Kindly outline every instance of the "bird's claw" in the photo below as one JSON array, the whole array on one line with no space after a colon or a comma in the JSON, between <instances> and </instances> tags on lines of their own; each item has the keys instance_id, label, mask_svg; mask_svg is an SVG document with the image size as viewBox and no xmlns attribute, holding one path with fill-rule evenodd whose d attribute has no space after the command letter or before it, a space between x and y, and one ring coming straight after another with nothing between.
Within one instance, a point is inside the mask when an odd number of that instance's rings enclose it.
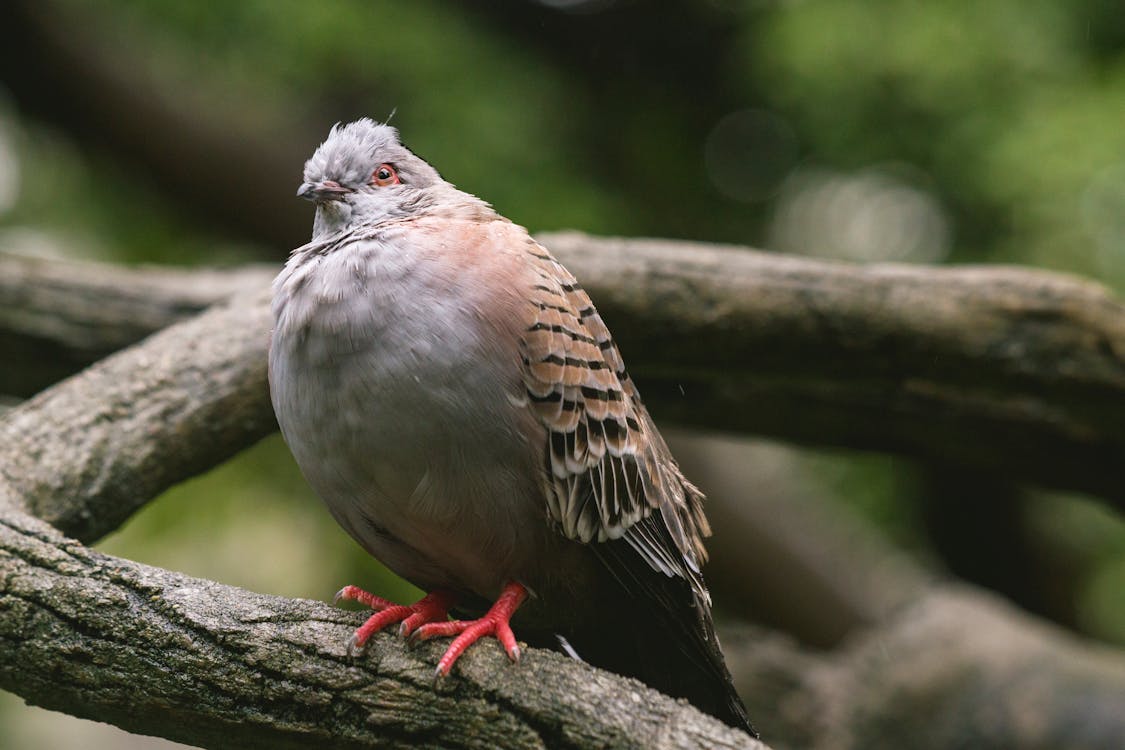
<instances>
[{"instance_id":1,"label":"bird's claw","mask_svg":"<svg viewBox=\"0 0 1125 750\"><path fill-rule=\"evenodd\" d=\"M497 600L485 615L477 620L430 623L418 628L414 635L417 640L425 640L433 637L456 636L440 660L437 667L439 672L448 676L454 664L469 646L484 636L492 636L498 640L512 662L519 662L521 652L510 625L510 618L527 597L527 589L517 582L510 582L504 588Z\"/></svg>"},{"instance_id":2,"label":"bird's claw","mask_svg":"<svg viewBox=\"0 0 1125 750\"><path fill-rule=\"evenodd\" d=\"M353 634L349 639L347 645L347 656L350 658L356 658L360 657L365 653L366 647L366 643L359 643L358 634Z\"/></svg>"},{"instance_id":3,"label":"bird's claw","mask_svg":"<svg viewBox=\"0 0 1125 750\"><path fill-rule=\"evenodd\" d=\"M396 605L353 586L346 586L335 594L334 603L344 600L359 601L377 610L348 640L347 655L354 658L363 654L368 639L375 633L394 622L399 622L398 631L410 647L435 637L456 636L439 661L436 670L438 675L447 676L460 655L473 643L485 636L496 637L511 661L519 663L521 652L509 623L511 616L529 594L520 583L512 582L507 584L496 602L483 617L477 620L453 621L446 620L448 611L454 602L454 594L444 590L432 592L411 606Z\"/></svg>"},{"instance_id":4,"label":"bird's claw","mask_svg":"<svg viewBox=\"0 0 1125 750\"><path fill-rule=\"evenodd\" d=\"M400 623L398 629L399 635L412 635L419 626L432 622L439 622L446 619L448 610L454 600L454 595L450 591L441 590L432 592L417 602L409 606L399 605L371 594L355 586L345 586L336 593L333 600L334 604L342 600L361 602L376 611L355 631L348 644L348 656L361 655L368 640L373 634L396 622Z\"/></svg>"}]
</instances>

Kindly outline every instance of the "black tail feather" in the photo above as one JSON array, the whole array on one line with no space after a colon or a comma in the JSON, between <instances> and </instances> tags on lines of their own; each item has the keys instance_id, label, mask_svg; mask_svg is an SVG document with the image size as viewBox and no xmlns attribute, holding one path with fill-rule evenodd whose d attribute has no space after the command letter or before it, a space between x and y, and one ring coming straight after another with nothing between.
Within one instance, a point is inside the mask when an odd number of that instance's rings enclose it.
<instances>
[{"instance_id":1,"label":"black tail feather","mask_svg":"<svg viewBox=\"0 0 1125 750\"><path fill-rule=\"evenodd\" d=\"M701 710L736 728L758 736L736 691L715 633L709 605L699 599L691 584L684 578L666 575L653 569L622 540L590 545L604 566L612 573L609 584L599 595L598 620L561 634L583 660L595 666L635 678L672 697L684 698ZM558 650L564 650L556 643L550 644Z\"/></svg>"}]
</instances>

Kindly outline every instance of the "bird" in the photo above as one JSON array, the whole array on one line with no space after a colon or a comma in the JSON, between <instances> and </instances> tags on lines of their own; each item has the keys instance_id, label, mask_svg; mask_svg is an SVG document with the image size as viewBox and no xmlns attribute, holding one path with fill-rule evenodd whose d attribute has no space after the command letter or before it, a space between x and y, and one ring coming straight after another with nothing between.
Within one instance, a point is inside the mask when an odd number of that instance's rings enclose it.
<instances>
[{"instance_id":1,"label":"bird","mask_svg":"<svg viewBox=\"0 0 1125 750\"><path fill-rule=\"evenodd\" d=\"M527 644L552 648L681 698L737 729L756 735L731 679L712 623L711 600L700 569L708 557L702 540L710 534L701 491L685 478L650 416L606 324L575 277L524 229L475 196L458 189L403 143L396 128L367 118L335 125L305 164L298 195L316 204L311 241L295 249L271 286L273 322L268 367L271 398L281 432L303 475L339 523L366 551L427 594L416 603L399 605L350 584L335 597L365 604L375 612L354 632L347 651L358 656L374 633L394 624L413 641L453 636L435 671L447 676L464 650L482 637L495 637L513 662L521 656L513 625Z\"/></svg>"}]
</instances>

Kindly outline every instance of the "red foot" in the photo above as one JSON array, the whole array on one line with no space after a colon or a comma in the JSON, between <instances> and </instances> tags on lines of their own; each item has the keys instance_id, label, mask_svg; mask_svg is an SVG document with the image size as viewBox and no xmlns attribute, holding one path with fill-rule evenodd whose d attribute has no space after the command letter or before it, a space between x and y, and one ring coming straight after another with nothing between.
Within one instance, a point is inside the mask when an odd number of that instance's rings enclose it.
<instances>
[{"instance_id":1,"label":"red foot","mask_svg":"<svg viewBox=\"0 0 1125 750\"><path fill-rule=\"evenodd\" d=\"M520 650L508 621L528 596L527 588L516 582L511 582L505 585L497 600L484 616L476 620L440 622L432 621L417 628L411 640L426 640L436 637L457 635L438 663L436 671L439 676L447 676L458 658L472 644L483 636L492 635L498 639L512 661L519 661Z\"/></svg>"},{"instance_id":2,"label":"red foot","mask_svg":"<svg viewBox=\"0 0 1125 750\"><path fill-rule=\"evenodd\" d=\"M372 635L394 622L400 622L400 635L408 635L421 625L428 623L439 623L447 620L449 610L456 598L455 593L445 590L435 590L414 604L409 606L399 605L353 586L346 586L335 595L333 603L337 603L341 600L357 601L377 611L361 626L355 632L348 643L348 655L362 654L365 644Z\"/></svg>"}]
</instances>

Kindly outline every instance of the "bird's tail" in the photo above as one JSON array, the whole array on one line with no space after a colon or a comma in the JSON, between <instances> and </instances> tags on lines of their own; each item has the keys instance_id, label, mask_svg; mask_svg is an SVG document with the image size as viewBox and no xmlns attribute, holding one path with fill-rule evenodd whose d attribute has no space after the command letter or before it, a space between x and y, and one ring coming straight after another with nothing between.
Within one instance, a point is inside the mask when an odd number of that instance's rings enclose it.
<instances>
[{"instance_id":1,"label":"bird's tail","mask_svg":"<svg viewBox=\"0 0 1125 750\"><path fill-rule=\"evenodd\" d=\"M600 627L575 630L564 635L565 640L581 659L595 666L626 676L633 677L670 696L685 699L699 709L731 726L758 736L749 719L744 704L736 692L708 615L706 619L706 633L690 634L661 626L658 616L631 607L627 617L609 618Z\"/></svg>"},{"instance_id":2,"label":"bird's tail","mask_svg":"<svg viewBox=\"0 0 1125 750\"><path fill-rule=\"evenodd\" d=\"M601 597L597 620L560 634L581 659L594 666L637 679L670 696L685 699L701 710L736 728L757 736L725 663L707 604L696 597L691 584L687 580L655 571L615 541L595 546L603 563L614 572L610 595Z\"/></svg>"}]
</instances>

